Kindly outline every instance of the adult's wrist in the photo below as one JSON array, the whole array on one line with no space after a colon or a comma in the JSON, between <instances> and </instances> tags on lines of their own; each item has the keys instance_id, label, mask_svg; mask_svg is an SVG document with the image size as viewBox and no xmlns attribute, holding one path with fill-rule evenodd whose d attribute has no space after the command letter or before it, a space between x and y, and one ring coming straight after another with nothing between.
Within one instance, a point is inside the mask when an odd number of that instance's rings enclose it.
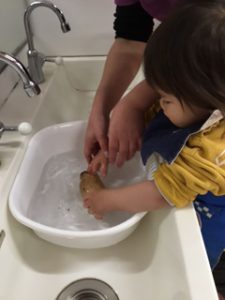
<instances>
[{"instance_id":1,"label":"adult's wrist","mask_svg":"<svg viewBox=\"0 0 225 300\"><path fill-rule=\"evenodd\" d=\"M100 91L97 91L92 107L92 111L97 114L109 115L111 111L117 103L117 102L119 102L112 98L112 94L111 97L108 93Z\"/></svg>"}]
</instances>

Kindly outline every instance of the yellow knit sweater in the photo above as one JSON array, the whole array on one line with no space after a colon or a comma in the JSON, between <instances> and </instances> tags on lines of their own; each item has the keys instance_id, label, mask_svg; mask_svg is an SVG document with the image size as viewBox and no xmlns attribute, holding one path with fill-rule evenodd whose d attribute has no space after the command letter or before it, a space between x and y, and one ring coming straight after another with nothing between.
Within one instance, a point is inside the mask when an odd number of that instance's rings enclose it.
<instances>
[{"instance_id":1,"label":"yellow knit sweater","mask_svg":"<svg viewBox=\"0 0 225 300\"><path fill-rule=\"evenodd\" d=\"M225 195L225 120L220 111L216 110L202 127L198 133L191 135L186 143L183 147L174 161L170 164L163 162L154 173L153 176L155 182L159 190L166 199L177 207L183 207L187 205L195 199L198 194L203 195L209 192L217 196Z\"/></svg>"}]
</instances>

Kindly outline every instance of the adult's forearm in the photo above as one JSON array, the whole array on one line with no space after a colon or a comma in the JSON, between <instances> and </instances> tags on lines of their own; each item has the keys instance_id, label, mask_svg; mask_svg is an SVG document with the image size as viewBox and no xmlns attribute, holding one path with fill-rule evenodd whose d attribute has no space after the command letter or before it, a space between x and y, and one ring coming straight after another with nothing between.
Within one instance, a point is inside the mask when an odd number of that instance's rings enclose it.
<instances>
[{"instance_id":1,"label":"adult's forearm","mask_svg":"<svg viewBox=\"0 0 225 300\"><path fill-rule=\"evenodd\" d=\"M130 91L124 98L124 100L128 100L129 102L129 106L132 107L137 110L144 112L159 98L159 96L149 85L146 81L147 80L143 80Z\"/></svg>"},{"instance_id":2,"label":"adult's forearm","mask_svg":"<svg viewBox=\"0 0 225 300\"><path fill-rule=\"evenodd\" d=\"M128 86L139 70L142 59L145 46L145 43L127 40L119 38L114 41L107 57L101 81L97 90L94 102L94 109L98 111L102 111L105 113L110 113L111 110L120 99L124 93Z\"/></svg>"}]
</instances>

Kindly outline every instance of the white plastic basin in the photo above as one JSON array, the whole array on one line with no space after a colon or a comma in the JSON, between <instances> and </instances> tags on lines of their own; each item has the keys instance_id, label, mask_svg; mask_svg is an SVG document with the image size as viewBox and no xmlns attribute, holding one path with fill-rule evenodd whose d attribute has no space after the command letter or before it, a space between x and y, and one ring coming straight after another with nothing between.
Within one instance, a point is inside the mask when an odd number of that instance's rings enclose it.
<instances>
[{"instance_id":1,"label":"white plastic basin","mask_svg":"<svg viewBox=\"0 0 225 300\"><path fill-rule=\"evenodd\" d=\"M118 243L132 233L145 213L130 214L125 212L115 212L107 214L102 221L97 220L87 212L83 206L81 197L79 191L79 175L87 166L82 152L86 123L85 121L76 121L76 122L60 124L51 126L42 130L33 137L30 142L22 164L17 176L9 197L9 203L10 209L13 215L18 221L34 230L36 234L44 239L56 244L69 247L82 248L96 248L109 246ZM106 177L105 184L110 187L128 184L134 182L140 181L144 174L139 155L136 155L131 161L125 164L123 168L119 169L115 168L110 170L110 174Z\"/></svg>"}]
</instances>

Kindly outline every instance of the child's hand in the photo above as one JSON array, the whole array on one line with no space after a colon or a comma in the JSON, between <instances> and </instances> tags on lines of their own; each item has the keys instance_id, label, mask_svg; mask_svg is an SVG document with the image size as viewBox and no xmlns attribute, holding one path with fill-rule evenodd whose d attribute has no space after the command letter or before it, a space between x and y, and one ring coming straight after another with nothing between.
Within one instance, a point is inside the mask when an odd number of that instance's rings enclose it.
<instances>
[{"instance_id":1,"label":"child's hand","mask_svg":"<svg viewBox=\"0 0 225 300\"><path fill-rule=\"evenodd\" d=\"M108 159L104 153L104 152L100 150L93 158L88 167L88 172L93 173L93 174L98 172L99 171L102 176L106 176L107 175Z\"/></svg>"},{"instance_id":2,"label":"child's hand","mask_svg":"<svg viewBox=\"0 0 225 300\"><path fill-rule=\"evenodd\" d=\"M102 219L105 213L110 211L114 210L113 203L111 195L112 194L112 190L108 189L104 189L99 191L93 192L86 194L86 196L84 200L84 207L87 208L89 213L94 215L96 219Z\"/></svg>"}]
</instances>

